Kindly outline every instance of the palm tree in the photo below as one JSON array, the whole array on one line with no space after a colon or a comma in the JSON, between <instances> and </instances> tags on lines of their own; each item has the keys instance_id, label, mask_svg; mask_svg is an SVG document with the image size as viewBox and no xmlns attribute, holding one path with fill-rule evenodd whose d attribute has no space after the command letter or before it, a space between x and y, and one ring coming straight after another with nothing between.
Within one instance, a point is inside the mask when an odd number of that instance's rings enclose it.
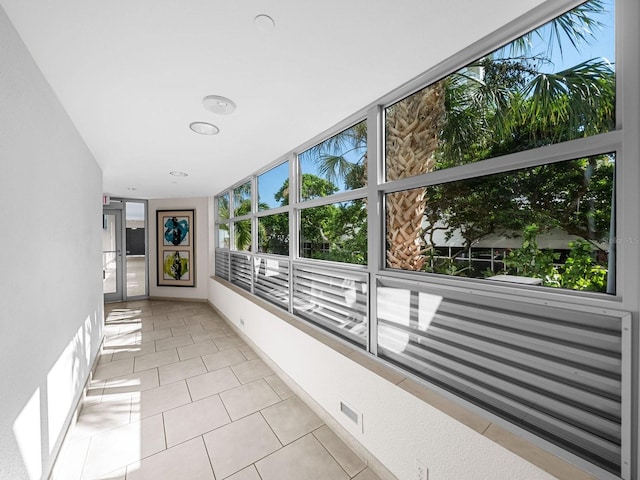
<instances>
[{"instance_id":1,"label":"palm tree","mask_svg":"<svg viewBox=\"0 0 640 480\"><path fill-rule=\"evenodd\" d=\"M445 117L445 82L441 80L387 109L386 122L386 174L388 182L433 171L436 162L434 155L440 143L440 134ZM407 270L422 270L426 260L422 235L422 223L426 207L425 188L391 193L386 199L387 239L387 266Z\"/></svg>"}]
</instances>

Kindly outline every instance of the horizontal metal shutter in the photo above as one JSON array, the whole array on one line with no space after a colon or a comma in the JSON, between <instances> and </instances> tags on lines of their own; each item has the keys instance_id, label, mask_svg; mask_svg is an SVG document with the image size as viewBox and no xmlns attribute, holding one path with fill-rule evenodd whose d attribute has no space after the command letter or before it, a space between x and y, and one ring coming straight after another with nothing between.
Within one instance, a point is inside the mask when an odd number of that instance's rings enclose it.
<instances>
[{"instance_id":1,"label":"horizontal metal shutter","mask_svg":"<svg viewBox=\"0 0 640 480\"><path fill-rule=\"evenodd\" d=\"M629 316L621 312L580 311L527 303L392 279L378 280L378 355L410 369L416 374L554 444L616 475L621 473L623 412L622 385L623 366L622 349L623 323L629 322Z\"/></svg>"},{"instance_id":2,"label":"horizontal metal shutter","mask_svg":"<svg viewBox=\"0 0 640 480\"><path fill-rule=\"evenodd\" d=\"M215 255L215 275L226 280L229 280L229 252L224 250L216 250Z\"/></svg>"},{"instance_id":3,"label":"horizontal metal shutter","mask_svg":"<svg viewBox=\"0 0 640 480\"><path fill-rule=\"evenodd\" d=\"M247 254L231 253L230 272L230 281L240 287L248 291L251 291L252 274L251 271L251 257Z\"/></svg>"},{"instance_id":4,"label":"horizontal metal shutter","mask_svg":"<svg viewBox=\"0 0 640 480\"><path fill-rule=\"evenodd\" d=\"M254 293L258 296L285 310L289 310L289 262L286 260L267 257L254 257L255 261L257 265L255 271L256 275L254 285Z\"/></svg>"},{"instance_id":5,"label":"horizontal metal shutter","mask_svg":"<svg viewBox=\"0 0 640 480\"><path fill-rule=\"evenodd\" d=\"M361 346L366 346L368 323L368 273L349 269L331 269L305 265L294 264L293 269L294 294L293 313L320 326L333 332L339 336Z\"/></svg>"}]
</instances>

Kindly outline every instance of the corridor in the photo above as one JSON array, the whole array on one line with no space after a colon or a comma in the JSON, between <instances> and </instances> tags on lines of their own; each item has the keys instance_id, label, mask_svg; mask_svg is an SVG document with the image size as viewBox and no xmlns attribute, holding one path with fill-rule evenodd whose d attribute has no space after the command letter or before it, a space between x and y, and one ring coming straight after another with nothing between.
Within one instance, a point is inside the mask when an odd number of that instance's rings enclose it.
<instances>
[{"instance_id":1,"label":"corridor","mask_svg":"<svg viewBox=\"0 0 640 480\"><path fill-rule=\"evenodd\" d=\"M144 301L105 305L105 335L102 353L76 423L67 436L51 476L52 480L224 480L379 480L377 476L338 438L207 304L194 302Z\"/></svg>"}]
</instances>

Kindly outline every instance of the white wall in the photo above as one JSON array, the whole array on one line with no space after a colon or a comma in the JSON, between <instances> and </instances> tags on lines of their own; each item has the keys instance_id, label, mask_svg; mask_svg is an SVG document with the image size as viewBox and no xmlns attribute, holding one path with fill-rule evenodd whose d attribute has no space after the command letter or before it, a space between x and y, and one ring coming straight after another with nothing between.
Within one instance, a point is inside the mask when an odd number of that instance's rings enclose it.
<instances>
[{"instance_id":1,"label":"white wall","mask_svg":"<svg viewBox=\"0 0 640 480\"><path fill-rule=\"evenodd\" d=\"M0 478L13 480L46 478L102 340L103 306L101 271L101 216L102 172L0 7L0 203L3 209L0 243L2 254L0 282Z\"/></svg>"},{"instance_id":2,"label":"white wall","mask_svg":"<svg viewBox=\"0 0 640 480\"><path fill-rule=\"evenodd\" d=\"M209 208L209 199L205 197L195 198L155 199L148 201L149 229L149 296L154 297L179 298L207 300L207 280L209 276ZM177 210L180 209L195 209L195 219L196 241L195 245L196 261L196 278L195 287L174 287L157 285L157 252L156 237L157 233L156 210Z\"/></svg>"},{"instance_id":3,"label":"white wall","mask_svg":"<svg viewBox=\"0 0 640 480\"><path fill-rule=\"evenodd\" d=\"M515 479L546 480L554 478L516 455L340 354L266 311L214 280L209 280L209 300L327 412L331 415L389 470L401 480L414 480L416 476L416 459L420 459L429 468L430 480L511 480ZM357 431L338 410L341 399L363 414L364 433ZM244 326L240 326L240 316L244 321Z\"/></svg>"}]
</instances>

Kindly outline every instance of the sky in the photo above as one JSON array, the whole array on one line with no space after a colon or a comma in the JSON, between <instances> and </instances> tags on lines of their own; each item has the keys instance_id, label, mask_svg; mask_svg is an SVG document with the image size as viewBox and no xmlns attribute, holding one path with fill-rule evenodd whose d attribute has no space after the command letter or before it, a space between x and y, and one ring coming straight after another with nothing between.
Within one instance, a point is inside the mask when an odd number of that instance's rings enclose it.
<instances>
[{"instance_id":1,"label":"sky","mask_svg":"<svg viewBox=\"0 0 640 480\"><path fill-rule=\"evenodd\" d=\"M605 58L611 63L615 63L615 23L614 0L603 0L603 4L606 12L593 18L602 24L601 28L592 32L593 35L586 35L590 42L583 42L578 45L579 49L574 48L570 41L565 36L562 42L562 53L556 43L552 50L551 60L552 64L547 67L547 73L562 71L563 70L576 65L588 59L599 58ZM533 36L533 40L532 51L536 53L544 53L547 49L546 37L545 33L549 28L544 26L540 28L542 39L537 36Z\"/></svg>"}]
</instances>

